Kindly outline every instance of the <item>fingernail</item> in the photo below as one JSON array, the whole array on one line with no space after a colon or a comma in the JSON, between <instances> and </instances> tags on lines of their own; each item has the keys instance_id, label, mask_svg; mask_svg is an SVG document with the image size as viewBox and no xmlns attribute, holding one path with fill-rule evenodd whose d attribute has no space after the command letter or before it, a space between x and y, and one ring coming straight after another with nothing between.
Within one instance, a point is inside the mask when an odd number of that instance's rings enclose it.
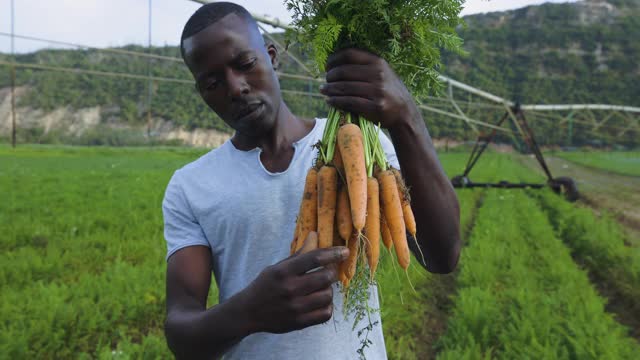
<instances>
[{"instance_id":1,"label":"fingernail","mask_svg":"<svg viewBox=\"0 0 640 360\"><path fill-rule=\"evenodd\" d=\"M321 91L325 90L326 86L326 84L322 84L319 86L319 90Z\"/></svg>"},{"instance_id":2,"label":"fingernail","mask_svg":"<svg viewBox=\"0 0 640 360\"><path fill-rule=\"evenodd\" d=\"M341 256L345 258L348 257L349 253L349 252L348 248L344 247L343 247L340 252Z\"/></svg>"}]
</instances>

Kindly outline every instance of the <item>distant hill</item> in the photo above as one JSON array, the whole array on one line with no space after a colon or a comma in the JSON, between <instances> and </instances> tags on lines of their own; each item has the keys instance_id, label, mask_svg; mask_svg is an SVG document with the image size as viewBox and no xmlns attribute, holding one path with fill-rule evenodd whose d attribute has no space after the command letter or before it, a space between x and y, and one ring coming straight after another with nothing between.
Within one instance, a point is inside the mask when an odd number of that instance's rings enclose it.
<instances>
[{"instance_id":1,"label":"distant hill","mask_svg":"<svg viewBox=\"0 0 640 360\"><path fill-rule=\"evenodd\" d=\"M640 0L620 0L598 1L593 0L574 3L532 6L512 11L465 16L466 27L459 30L469 56L443 53L444 73L453 78L512 100L528 103L605 103L640 106ZM98 110L100 123L113 127L128 126L142 128L146 122L147 81L32 70L19 70L18 83L24 90L19 100L19 108L37 109L43 114L63 107L69 111L90 108ZM191 84L153 82L152 119L166 121L185 130L206 129L229 132L229 128L204 105ZM144 58L106 53L93 50L44 50L17 56L20 62L115 72L124 72L146 75L148 60ZM468 139L474 135L462 122L429 115L428 123L433 137ZM296 114L311 117L321 115L326 110L321 99L285 93L285 99ZM159 77L190 79L190 74L181 62L151 60L151 75ZM561 143L563 139L553 125L545 126L534 124L540 143ZM282 88L304 91L317 91L317 84L302 80L282 79ZM594 136L578 126L575 130L576 145L589 142ZM281 70L288 73L303 73L299 67L284 55ZM152 48L152 53L167 56L180 57L177 47ZM9 72L0 64L0 89L9 86ZM640 136L636 131L620 141L629 145L638 144ZM126 50L147 51L143 47L127 46ZM489 115L485 118L478 114L480 120L497 121ZM5 119L0 118L0 133L7 129L1 125ZM41 135L47 129L30 132ZM43 122L31 121L34 127ZM0 54L0 61L7 55ZM4 116L0 105L0 117Z\"/></svg>"},{"instance_id":2,"label":"distant hill","mask_svg":"<svg viewBox=\"0 0 640 360\"><path fill-rule=\"evenodd\" d=\"M456 79L505 97L525 103L578 103L593 102L640 106L640 0L593 0L571 3L531 6L512 11L466 16L467 28L460 31L470 56L445 55L446 74Z\"/></svg>"}]
</instances>

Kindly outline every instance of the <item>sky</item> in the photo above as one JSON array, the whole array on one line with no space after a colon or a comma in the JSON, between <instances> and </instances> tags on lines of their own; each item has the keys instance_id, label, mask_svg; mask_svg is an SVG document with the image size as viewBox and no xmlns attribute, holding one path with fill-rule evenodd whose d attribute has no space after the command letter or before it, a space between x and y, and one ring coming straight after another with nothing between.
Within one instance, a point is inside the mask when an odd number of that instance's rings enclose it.
<instances>
[{"instance_id":1,"label":"sky","mask_svg":"<svg viewBox=\"0 0 640 360\"><path fill-rule=\"evenodd\" d=\"M151 1L151 38L154 45L174 45L178 43L182 28L189 16L201 5L189 0L13 0L15 4L15 34L48 39L96 47L120 46L133 43L147 45L148 39L149 4ZM569 2L565 0L539 1L533 0L467 0L462 15L512 9L545 2ZM252 13L278 18L287 22L291 20L282 0L236 0L235 2L244 6ZM10 52L10 39L1 33L11 33L11 0L0 0L0 52ZM15 39L15 52L29 52L44 47L52 47L51 44L29 40Z\"/></svg>"}]
</instances>

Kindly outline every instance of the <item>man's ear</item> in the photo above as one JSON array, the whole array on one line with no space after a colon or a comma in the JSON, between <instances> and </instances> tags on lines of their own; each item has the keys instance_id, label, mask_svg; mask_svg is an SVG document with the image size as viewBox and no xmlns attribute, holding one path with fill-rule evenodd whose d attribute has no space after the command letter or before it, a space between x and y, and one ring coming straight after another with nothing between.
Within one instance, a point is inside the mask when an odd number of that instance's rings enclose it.
<instances>
[{"instance_id":1,"label":"man's ear","mask_svg":"<svg viewBox=\"0 0 640 360\"><path fill-rule=\"evenodd\" d=\"M266 45L267 49L267 52L269 55L273 70L275 71L278 70L279 66L279 62L278 51L274 44L271 44L271 43Z\"/></svg>"}]
</instances>

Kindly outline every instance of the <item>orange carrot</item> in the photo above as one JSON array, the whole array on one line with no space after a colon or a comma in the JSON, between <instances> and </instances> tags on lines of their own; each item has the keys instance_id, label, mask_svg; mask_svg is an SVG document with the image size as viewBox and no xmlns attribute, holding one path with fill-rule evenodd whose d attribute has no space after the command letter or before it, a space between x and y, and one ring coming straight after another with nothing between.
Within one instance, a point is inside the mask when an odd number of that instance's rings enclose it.
<instances>
[{"instance_id":1,"label":"orange carrot","mask_svg":"<svg viewBox=\"0 0 640 360\"><path fill-rule=\"evenodd\" d=\"M314 231L310 231L300 250L300 254L308 253L309 252L318 248L318 234Z\"/></svg>"},{"instance_id":2,"label":"orange carrot","mask_svg":"<svg viewBox=\"0 0 640 360\"><path fill-rule=\"evenodd\" d=\"M296 245L294 252L299 250L303 245L306 238L310 231L317 231L317 202L318 198L317 193L317 176L318 172L315 168L311 168L307 174L303 196L298 217L300 224L298 231L295 237Z\"/></svg>"},{"instance_id":3,"label":"orange carrot","mask_svg":"<svg viewBox=\"0 0 640 360\"><path fill-rule=\"evenodd\" d=\"M380 250L380 215L379 192L379 188L378 181L374 178L367 178L367 185L368 194L367 199L367 214L364 234L366 238L366 251L371 277L373 278L378 265Z\"/></svg>"},{"instance_id":4,"label":"orange carrot","mask_svg":"<svg viewBox=\"0 0 640 360\"><path fill-rule=\"evenodd\" d=\"M297 239L300 226L300 216L298 216L296 220L296 226L293 235L293 239L290 246L290 255L292 255L295 253L297 245Z\"/></svg>"},{"instance_id":5,"label":"orange carrot","mask_svg":"<svg viewBox=\"0 0 640 360\"><path fill-rule=\"evenodd\" d=\"M337 172L335 167L329 166L323 166L318 173L318 178L317 182L318 190L318 200L317 204L318 208L317 214L318 218L318 230L319 248L327 248L332 246L333 241L337 194Z\"/></svg>"},{"instance_id":6,"label":"orange carrot","mask_svg":"<svg viewBox=\"0 0 640 360\"><path fill-rule=\"evenodd\" d=\"M333 164L336 168L337 169L340 176L344 177L345 175L344 165L340 151L339 146L335 146L334 154L332 162Z\"/></svg>"},{"instance_id":7,"label":"orange carrot","mask_svg":"<svg viewBox=\"0 0 640 360\"><path fill-rule=\"evenodd\" d=\"M360 128L354 124L347 124L340 127L337 136L337 141L345 168L346 178L350 202L351 214L354 228L360 233L363 229L365 225L366 211L367 187L367 178L365 164L363 138Z\"/></svg>"},{"instance_id":8,"label":"orange carrot","mask_svg":"<svg viewBox=\"0 0 640 360\"><path fill-rule=\"evenodd\" d=\"M381 194L382 206L387 224L391 233L399 264L405 271L408 267L410 262L410 255L407 240L405 223L404 223L402 207L397 188L395 177L391 171L383 171L378 174L378 179L381 190Z\"/></svg>"},{"instance_id":9,"label":"orange carrot","mask_svg":"<svg viewBox=\"0 0 640 360\"><path fill-rule=\"evenodd\" d=\"M338 272L339 274L338 273L339 280L345 288L348 287L350 280L348 279L347 278L343 268L345 266L341 265Z\"/></svg>"},{"instance_id":10,"label":"orange carrot","mask_svg":"<svg viewBox=\"0 0 640 360\"><path fill-rule=\"evenodd\" d=\"M416 235L416 222L409 202L405 200L402 204L403 216L405 223L406 228L409 232L414 238Z\"/></svg>"},{"instance_id":11,"label":"orange carrot","mask_svg":"<svg viewBox=\"0 0 640 360\"><path fill-rule=\"evenodd\" d=\"M382 239L384 244L386 248L390 250L393 245L393 240L389 229L386 221L384 217L384 210L385 209L381 208L381 225Z\"/></svg>"},{"instance_id":12,"label":"orange carrot","mask_svg":"<svg viewBox=\"0 0 640 360\"><path fill-rule=\"evenodd\" d=\"M410 203L410 199L408 190L405 184L401 174L397 169L391 167L391 170L395 176L399 194L401 201L404 219L406 228L409 233L415 238L416 234L416 223L415 219Z\"/></svg>"},{"instance_id":13,"label":"orange carrot","mask_svg":"<svg viewBox=\"0 0 640 360\"><path fill-rule=\"evenodd\" d=\"M332 246L343 246L346 244L344 240L340 237L337 226L334 226L334 229L333 242Z\"/></svg>"},{"instance_id":14,"label":"orange carrot","mask_svg":"<svg viewBox=\"0 0 640 360\"><path fill-rule=\"evenodd\" d=\"M342 283L344 287L348 287L350 281L355 274L358 255L359 241L360 241L358 233L354 231L351 237L347 242L347 246L349 250L349 257L341 263L340 268L340 278L342 279Z\"/></svg>"},{"instance_id":15,"label":"orange carrot","mask_svg":"<svg viewBox=\"0 0 640 360\"><path fill-rule=\"evenodd\" d=\"M353 230L353 226L350 209L349 203L349 199L347 191L346 185L343 185L338 192L338 196L336 214L337 227L341 238L346 242L350 237Z\"/></svg>"}]
</instances>

